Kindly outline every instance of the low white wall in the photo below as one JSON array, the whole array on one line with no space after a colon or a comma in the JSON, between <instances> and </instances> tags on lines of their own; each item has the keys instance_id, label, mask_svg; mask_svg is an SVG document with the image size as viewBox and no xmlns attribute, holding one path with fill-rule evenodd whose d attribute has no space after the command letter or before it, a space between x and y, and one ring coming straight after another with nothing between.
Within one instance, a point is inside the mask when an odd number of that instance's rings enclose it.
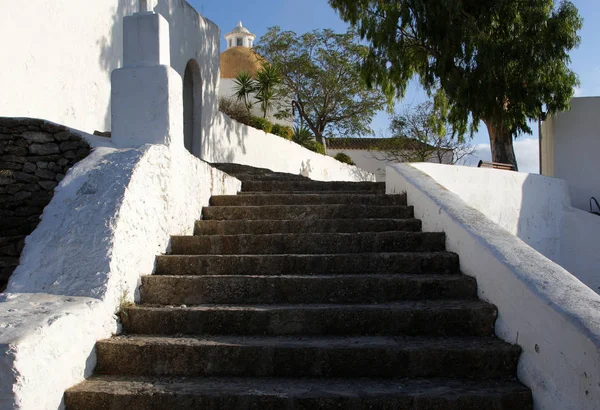
<instances>
[{"instance_id":1,"label":"low white wall","mask_svg":"<svg viewBox=\"0 0 600 410\"><path fill-rule=\"evenodd\" d=\"M239 123L220 112L212 119L210 137L203 146L202 159L212 163L236 163L269 169L276 171L303 175L315 180L328 181L375 181L375 175L357 167L344 164L328 156L316 153L283 138Z\"/></svg>"},{"instance_id":2,"label":"low white wall","mask_svg":"<svg viewBox=\"0 0 600 410\"><path fill-rule=\"evenodd\" d=\"M412 165L433 178L438 183L455 194L471 207L481 212L498 225L519 238L545 256L555 261L559 261L560 235L564 211L570 207L568 188L566 182L559 179L545 177L538 175L504 171L495 169L422 163Z\"/></svg>"},{"instance_id":3,"label":"low white wall","mask_svg":"<svg viewBox=\"0 0 600 410\"><path fill-rule=\"evenodd\" d=\"M560 247L559 264L574 275L593 290L600 294L600 216L596 215L574 208L569 208L564 214L560 238Z\"/></svg>"},{"instance_id":4,"label":"low white wall","mask_svg":"<svg viewBox=\"0 0 600 410\"><path fill-rule=\"evenodd\" d=\"M486 217L522 240L543 255L560 265L596 292L600 292L600 240L598 234L600 230L600 218L570 206L569 184L561 179L542 176L535 174L520 173L491 169L420 163L412 165L455 194L471 207L483 213Z\"/></svg>"},{"instance_id":5,"label":"low white wall","mask_svg":"<svg viewBox=\"0 0 600 410\"><path fill-rule=\"evenodd\" d=\"M385 161L382 161L376 158L377 153L376 151L358 150L353 150L333 149L327 148L327 155L333 157L339 153L343 153L347 155L352 159L356 166L375 175L377 181L385 181L385 168L389 163Z\"/></svg>"},{"instance_id":6,"label":"low white wall","mask_svg":"<svg viewBox=\"0 0 600 410\"><path fill-rule=\"evenodd\" d=\"M207 205L211 195L237 193L242 185L238 180L212 168L183 149L146 145L138 149L95 148L92 154L72 168L57 188L53 199L45 209L39 226L26 240L20 263L0 301L0 409L55 410L62 407L62 397L65 389L81 381L92 372L95 364L94 342L117 331L115 314L121 301L133 301L141 276L153 272L156 255L166 252L171 235L191 234L195 220L200 218L202 207Z\"/></svg>"},{"instance_id":7,"label":"low white wall","mask_svg":"<svg viewBox=\"0 0 600 410\"><path fill-rule=\"evenodd\" d=\"M467 205L459 196L440 185L424 172L411 165L396 164L387 168L386 192L391 193L406 192L409 204L415 206L415 217L422 220L424 232L446 232L446 249L460 254L460 267L462 272L477 279L479 297L497 306L499 311L496 332L503 340L520 345L523 349L518 368L518 378L533 390L535 410L590 410L600 408L600 297L568 272L489 219L483 214Z\"/></svg>"}]
</instances>

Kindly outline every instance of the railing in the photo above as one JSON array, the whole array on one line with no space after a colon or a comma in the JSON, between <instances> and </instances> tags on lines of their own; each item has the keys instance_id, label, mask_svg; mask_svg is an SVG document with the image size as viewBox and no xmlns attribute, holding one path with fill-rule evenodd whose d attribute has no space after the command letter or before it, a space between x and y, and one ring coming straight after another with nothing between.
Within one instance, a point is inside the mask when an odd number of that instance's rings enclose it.
<instances>
[{"instance_id":1,"label":"railing","mask_svg":"<svg viewBox=\"0 0 600 410\"><path fill-rule=\"evenodd\" d=\"M489 168L514 171L516 170L514 165L513 164L509 164L492 162L486 162L482 160L480 160L478 164L478 167Z\"/></svg>"}]
</instances>

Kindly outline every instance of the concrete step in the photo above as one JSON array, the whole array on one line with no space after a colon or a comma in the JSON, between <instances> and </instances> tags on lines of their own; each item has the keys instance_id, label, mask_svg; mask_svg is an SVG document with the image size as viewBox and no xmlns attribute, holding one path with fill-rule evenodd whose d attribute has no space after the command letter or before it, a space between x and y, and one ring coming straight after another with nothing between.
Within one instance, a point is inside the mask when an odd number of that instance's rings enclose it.
<instances>
[{"instance_id":1,"label":"concrete step","mask_svg":"<svg viewBox=\"0 0 600 410\"><path fill-rule=\"evenodd\" d=\"M360 195L350 194L311 194L270 194L248 195L234 195L212 196L210 200L210 205L215 206L248 206L271 205L301 205L324 204L353 204L376 205L406 205L406 195L382 195L364 194Z\"/></svg>"},{"instance_id":2,"label":"concrete step","mask_svg":"<svg viewBox=\"0 0 600 410\"><path fill-rule=\"evenodd\" d=\"M212 206L203 208L203 220L276 220L339 219L389 218L396 219L406 219L414 217L414 211L412 206L375 206L359 204L327 204L323 205L275 205L253 206Z\"/></svg>"},{"instance_id":3,"label":"concrete step","mask_svg":"<svg viewBox=\"0 0 600 410\"><path fill-rule=\"evenodd\" d=\"M214 254L221 255L244 254L322 254L376 252L436 252L445 250L445 233L417 232L363 232L361 233L303 233L254 235L194 236L172 236L171 241L171 255L195 255Z\"/></svg>"},{"instance_id":4,"label":"concrete step","mask_svg":"<svg viewBox=\"0 0 600 410\"><path fill-rule=\"evenodd\" d=\"M124 332L129 334L184 335L202 334L219 335L269 335L273 336L292 335L416 335L443 336L492 336L498 311L493 305L477 300L427 300L377 304L301 304L279 305L207 305L180 307L170 307L154 305L142 305L126 308L121 316Z\"/></svg>"},{"instance_id":5,"label":"concrete step","mask_svg":"<svg viewBox=\"0 0 600 410\"><path fill-rule=\"evenodd\" d=\"M458 255L448 252L414 252L412 253L366 253L323 255L302 255L298 254L278 255L207 255L193 256L163 255L157 257L157 264L156 273L160 275L276 275L292 273L299 275L311 275L324 273L337 274L396 273L459 273Z\"/></svg>"},{"instance_id":6,"label":"concrete step","mask_svg":"<svg viewBox=\"0 0 600 410\"><path fill-rule=\"evenodd\" d=\"M265 191L294 191L298 192L303 191L369 191L385 192L385 183L381 182L346 182L298 181L248 181L242 183L242 191L248 192Z\"/></svg>"},{"instance_id":7,"label":"concrete step","mask_svg":"<svg viewBox=\"0 0 600 410\"><path fill-rule=\"evenodd\" d=\"M283 233L343 233L366 232L403 231L417 232L421 231L421 221L417 219L387 219L375 218L373 219L322 219L300 220L232 220L228 221L206 220L196 221L194 235L201 235L266 234Z\"/></svg>"},{"instance_id":8,"label":"concrete step","mask_svg":"<svg viewBox=\"0 0 600 410\"><path fill-rule=\"evenodd\" d=\"M494 338L479 337L443 338L369 336L342 337L254 336L216 336L182 337L177 338L135 335L114 337L97 343L97 374L110 374L150 376L232 376L255 377L428 377L507 379L514 378L521 349Z\"/></svg>"},{"instance_id":9,"label":"concrete step","mask_svg":"<svg viewBox=\"0 0 600 410\"><path fill-rule=\"evenodd\" d=\"M298 275L270 276L230 275L208 276L166 276L152 275L142 277L141 299L143 303L167 305L222 304L347 303L383 303L410 300L439 299L467 299L476 297L477 285L474 278L463 275L424 274L418 275L388 274L353 275L329 275L316 276Z\"/></svg>"},{"instance_id":10,"label":"concrete step","mask_svg":"<svg viewBox=\"0 0 600 410\"><path fill-rule=\"evenodd\" d=\"M393 379L251 378L230 378L125 377L104 375L94 377L67 391L65 395L66 410L103 410L114 409L157 410L161 409L178 410L202 409L202 410L337 410L344 409L367 410L533 410L531 391L518 382L499 380L435 379Z\"/></svg>"}]
</instances>

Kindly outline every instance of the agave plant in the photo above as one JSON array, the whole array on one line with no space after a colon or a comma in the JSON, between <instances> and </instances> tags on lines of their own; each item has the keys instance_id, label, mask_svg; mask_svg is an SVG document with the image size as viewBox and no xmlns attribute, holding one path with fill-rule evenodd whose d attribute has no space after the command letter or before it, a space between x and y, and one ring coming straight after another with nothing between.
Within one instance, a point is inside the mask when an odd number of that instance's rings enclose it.
<instances>
[{"instance_id":1,"label":"agave plant","mask_svg":"<svg viewBox=\"0 0 600 410\"><path fill-rule=\"evenodd\" d=\"M253 93L257 91L257 84L256 80L245 71L242 71L235 77L233 90L234 92L233 96L239 101L242 101L248 112L250 115L250 110L253 104L250 97Z\"/></svg>"},{"instance_id":2,"label":"agave plant","mask_svg":"<svg viewBox=\"0 0 600 410\"><path fill-rule=\"evenodd\" d=\"M314 137L309 129L302 125L294 127L293 132L292 141L300 145L305 146L310 145L314 141Z\"/></svg>"}]
</instances>

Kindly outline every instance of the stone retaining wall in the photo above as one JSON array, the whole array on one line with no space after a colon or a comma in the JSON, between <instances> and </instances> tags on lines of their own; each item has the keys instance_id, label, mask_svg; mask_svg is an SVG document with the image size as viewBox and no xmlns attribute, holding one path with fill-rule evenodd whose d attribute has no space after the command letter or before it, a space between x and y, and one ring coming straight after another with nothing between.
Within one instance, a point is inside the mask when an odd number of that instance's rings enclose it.
<instances>
[{"instance_id":1,"label":"stone retaining wall","mask_svg":"<svg viewBox=\"0 0 600 410\"><path fill-rule=\"evenodd\" d=\"M90 147L86 141L65 127L36 119L17 119L0 117L0 287L0 291L3 290L10 276L19 263L19 257L24 244L24 238L36 228L44 208L50 201L54 193L54 189L71 167L90 153Z\"/></svg>"}]
</instances>

